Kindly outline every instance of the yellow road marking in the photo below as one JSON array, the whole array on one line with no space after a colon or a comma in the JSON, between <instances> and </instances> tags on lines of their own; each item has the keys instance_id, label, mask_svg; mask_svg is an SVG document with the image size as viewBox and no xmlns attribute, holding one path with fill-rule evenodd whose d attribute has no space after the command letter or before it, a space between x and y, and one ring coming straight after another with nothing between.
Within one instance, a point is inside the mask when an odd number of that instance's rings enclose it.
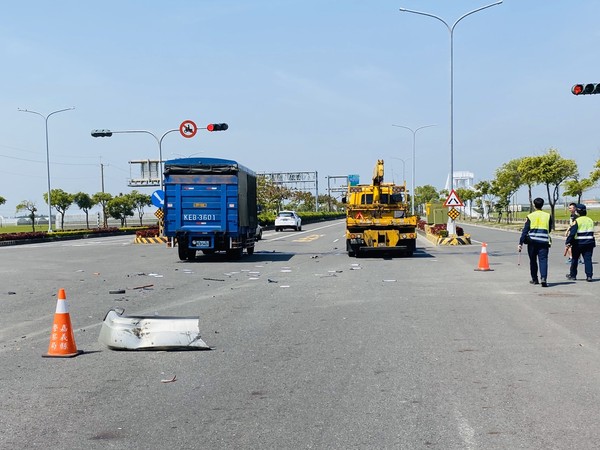
<instances>
[{"instance_id":1,"label":"yellow road marking","mask_svg":"<svg viewBox=\"0 0 600 450\"><path fill-rule=\"evenodd\" d=\"M322 235L309 235L299 239L293 240L293 242L310 242L315 240L317 239Z\"/></svg>"}]
</instances>

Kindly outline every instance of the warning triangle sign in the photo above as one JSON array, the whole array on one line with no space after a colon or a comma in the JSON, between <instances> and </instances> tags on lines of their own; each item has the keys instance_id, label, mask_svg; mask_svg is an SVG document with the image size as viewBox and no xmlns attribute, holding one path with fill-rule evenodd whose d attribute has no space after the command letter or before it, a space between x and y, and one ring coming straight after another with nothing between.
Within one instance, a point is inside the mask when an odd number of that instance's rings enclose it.
<instances>
[{"instance_id":1,"label":"warning triangle sign","mask_svg":"<svg viewBox=\"0 0 600 450\"><path fill-rule=\"evenodd\" d=\"M446 207L463 207L464 205L463 203L458 196L454 189L452 189L450 193L443 206Z\"/></svg>"}]
</instances>

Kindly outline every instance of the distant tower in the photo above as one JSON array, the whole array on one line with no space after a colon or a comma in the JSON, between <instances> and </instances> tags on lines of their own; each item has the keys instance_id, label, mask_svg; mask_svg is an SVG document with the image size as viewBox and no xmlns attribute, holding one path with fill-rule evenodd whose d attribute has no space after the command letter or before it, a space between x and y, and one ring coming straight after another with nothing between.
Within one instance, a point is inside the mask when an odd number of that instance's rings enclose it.
<instances>
[{"instance_id":1,"label":"distant tower","mask_svg":"<svg viewBox=\"0 0 600 450\"><path fill-rule=\"evenodd\" d=\"M454 171L454 186L451 188L454 189L461 188L474 189L474 175L472 172L464 171ZM451 190L450 184L450 178L448 175L446 183L445 189L449 191Z\"/></svg>"}]
</instances>

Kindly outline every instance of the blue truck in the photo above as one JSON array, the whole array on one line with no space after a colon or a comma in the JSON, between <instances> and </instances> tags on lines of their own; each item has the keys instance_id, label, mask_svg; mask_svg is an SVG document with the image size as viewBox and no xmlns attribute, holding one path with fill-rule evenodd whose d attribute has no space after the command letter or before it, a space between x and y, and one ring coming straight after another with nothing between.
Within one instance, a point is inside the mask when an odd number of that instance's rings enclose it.
<instances>
[{"instance_id":1,"label":"blue truck","mask_svg":"<svg viewBox=\"0 0 600 450\"><path fill-rule=\"evenodd\" d=\"M164 161L164 234L168 237L174 237L177 242L179 260L194 260L198 250L208 255L223 251L231 258L240 258L245 248L248 255L253 255L258 236L256 235L258 222L257 213L257 191L256 174L236 161L216 158L183 158Z\"/></svg>"}]
</instances>

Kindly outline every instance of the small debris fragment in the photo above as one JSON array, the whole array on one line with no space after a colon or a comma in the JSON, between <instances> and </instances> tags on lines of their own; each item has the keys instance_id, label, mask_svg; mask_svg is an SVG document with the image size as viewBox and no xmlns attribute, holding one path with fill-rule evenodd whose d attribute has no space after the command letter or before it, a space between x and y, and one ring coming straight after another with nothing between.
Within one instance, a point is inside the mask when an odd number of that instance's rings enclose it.
<instances>
[{"instance_id":1,"label":"small debris fragment","mask_svg":"<svg viewBox=\"0 0 600 450\"><path fill-rule=\"evenodd\" d=\"M162 378L161 383L171 383L176 381L176 375L171 379L163 379Z\"/></svg>"},{"instance_id":2,"label":"small debris fragment","mask_svg":"<svg viewBox=\"0 0 600 450\"><path fill-rule=\"evenodd\" d=\"M149 284L151 285L147 285L135 287L132 289L137 290L143 290L151 288L153 288L153 284Z\"/></svg>"},{"instance_id":3,"label":"small debris fragment","mask_svg":"<svg viewBox=\"0 0 600 450\"><path fill-rule=\"evenodd\" d=\"M16 295L16 292L12 291L8 291L7 294L10 295Z\"/></svg>"},{"instance_id":4,"label":"small debris fragment","mask_svg":"<svg viewBox=\"0 0 600 450\"><path fill-rule=\"evenodd\" d=\"M127 291L123 289L120 289L116 290L111 290L110 289L109 294L125 294L126 292Z\"/></svg>"},{"instance_id":5,"label":"small debris fragment","mask_svg":"<svg viewBox=\"0 0 600 450\"><path fill-rule=\"evenodd\" d=\"M315 255L311 257L311 259L315 259L319 257L318 255Z\"/></svg>"},{"instance_id":6,"label":"small debris fragment","mask_svg":"<svg viewBox=\"0 0 600 450\"><path fill-rule=\"evenodd\" d=\"M220 279L204 277L203 280L212 281L221 281L221 282L225 281L224 279Z\"/></svg>"},{"instance_id":7,"label":"small debris fragment","mask_svg":"<svg viewBox=\"0 0 600 450\"><path fill-rule=\"evenodd\" d=\"M383 282L395 282L398 280L390 279L384 279Z\"/></svg>"},{"instance_id":8,"label":"small debris fragment","mask_svg":"<svg viewBox=\"0 0 600 450\"><path fill-rule=\"evenodd\" d=\"M268 279L268 282L271 283L278 283L278 281L276 280Z\"/></svg>"}]
</instances>

